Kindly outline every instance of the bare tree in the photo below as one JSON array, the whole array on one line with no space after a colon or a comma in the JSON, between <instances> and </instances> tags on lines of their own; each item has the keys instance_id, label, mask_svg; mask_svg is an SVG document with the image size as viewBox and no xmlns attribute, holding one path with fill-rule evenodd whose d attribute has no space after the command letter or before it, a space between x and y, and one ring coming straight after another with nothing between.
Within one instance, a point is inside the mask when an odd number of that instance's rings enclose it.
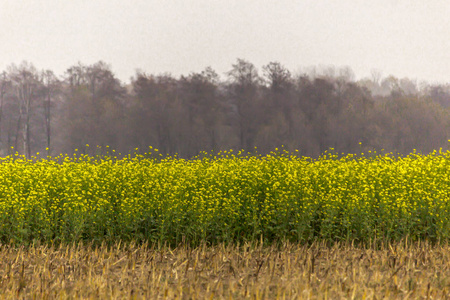
<instances>
[{"instance_id":1,"label":"bare tree","mask_svg":"<svg viewBox=\"0 0 450 300\"><path fill-rule=\"evenodd\" d=\"M86 75L85 77L86 70L86 66L85 66L80 63L78 63L78 65L73 66L67 69L66 74L65 76L70 87L72 89L79 87L84 84L86 84Z\"/></svg>"},{"instance_id":2,"label":"bare tree","mask_svg":"<svg viewBox=\"0 0 450 300\"><path fill-rule=\"evenodd\" d=\"M294 138L294 118L300 114L296 111L294 93L294 85L290 71L283 66L278 62L272 62L263 67L264 77L268 87L264 97L264 118L266 121L265 135L268 142L266 142L266 150L270 151L270 150L281 145L287 145L289 146ZM272 132L271 136L266 132Z\"/></svg>"},{"instance_id":3,"label":"bare tree","mask_svg":"<svg viewBox=\"0 0 450 300\"><path fill-rule=\"evenodd\" d=\"M263 67L264 75L269 86L272 91L276 92L288 88L291 82L291 75L290 71L283 66L278 62L270 62L269 64Z\"/></svg>"},{"instance_id":4,"label":"bare tree","mask_svg":"<svg viewBox=\"0 0 450 300\"><path fill-rule=\"evenodd\" d=\"M238 134L240 143L239 147L247 151L252 151L254 146L253 144L258 128L258 122L261 121L258 115L258 91L261 81L256 68L252 63L242 59L238 59L236 64L232 64L232 70L227 73L230 81L229 90L229 96L231 99L233 109L237 117L238 129Z\"/></svg>"},{"instance_id":5,"label":"bare tree","mask_svg":"<svg viewBox=\"0 0 450 300\"><path fill-rule=\"evenodd\" d=\"M17 98L19 102L19 109L18 130L16 134L18 134L20 126L22 126L22 132L23 152L27 158L31 158L31 141L30 120L32 112L32 102L36 100L40 82L38 74L34 66L27 62L23 62L20 66L12 65L9 68L9 75ZM17 137L16 142L17 144Z\"/></svg>"},{"instance_id":6,"label":"bare tree","mask_svg":"<svg viewBox=\"0 0 450 300\"><path fill-rule=\"evenodd\" d=\"M120 134L123 121L123 101L125 91L120 82L115 76L108 65L100 61L100 62L87 66L80 64L73 66L66 71L66 83L69 87L64 94L65 100L61 108L61 114L64 118L61 122L61 127L65 129L65 133L59 133L63 142L62 148L68 151L73 151L73 149L83 149L86 144L97 145L105 148L108 146L118 149L121 137Z\"/></svg>"},{"instance_id":7,"label":"bare tree","mask_svg":"<svg viewBox=\"0 0 450 300\"><path fill-rule=\"evenodd\" d=\"M44 109L44 113L46 136L46 146L48 155L51 155L51 149L52 151L51 142L51 121L52 116L51 113L52 101L54 101L55 94L58 90L60 82L51 70L46 70L41 73L42 78L45 96L43 105Z\"/></svg>"},{"instance_id":8,"label":"bare tree","mask_svg":"<svg viewBox=\"0 0 450 300\"><path fill-rule=\"evenodd\" d=\"M2 125L3 117L3 113L5 98L7 90L7 86L8 87L10 82L9 81L7 77L7 74L4 70L0 76L0 149L1 151L2 135L2 129L3 123Z\"/></svg>"},{"instance_id":9,"label":"bare tree","mask_svg":"<svg viewBox=\"0 0 450 300\"><path fill-rule=\"evenodd\" d=\"M187 124L186 129L188 137L186 142L190 150L188 156L193 156L202 150L215 150L217 144L216 129L219 117L219 105L217 89L218 74L210 68L207 68L200 73L194 73L186 77L181 77L180 82L180 86L182 90L180 94L185 117Z\"/></svg>"}]
</instances>

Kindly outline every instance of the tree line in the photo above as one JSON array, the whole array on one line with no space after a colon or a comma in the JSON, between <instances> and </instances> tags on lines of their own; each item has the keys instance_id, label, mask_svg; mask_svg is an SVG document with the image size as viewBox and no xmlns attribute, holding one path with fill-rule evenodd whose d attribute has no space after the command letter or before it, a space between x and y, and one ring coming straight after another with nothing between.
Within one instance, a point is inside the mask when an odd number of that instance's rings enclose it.
<instances>
[{"instance_id":1,"label":"tree line","mask_svg":"<svg viewBox=\"0 0 450 300\"><path fill-rule=\"evenodd\" d=\"M264 154L281 147L289 151L298 150L300 155L316 157L330 148L339 153L354 153L374 150L407 154L413 151L427 153L440 148L447 149L450 130L450 85L419 84L407 78L399 79L392 76L384 78L374 71L371 78L356 81L350 68L330 68L298 75L294 75L280 63L272 62L262 67L261 72L249 61L237 59L223 79L210 67L201 72L175 78L169 74L155 75L137 71L129 84L122 83L111 70L110 66L101 61L91 65L78 64L70 67L62 76L57 76L50 70L37 70L31 63L13 64L0 74L0 152L2 156L17 153L30 157L38 153L47 155L70 154L75 152L92 154L111 152L126 154L138 151L145 152L151 146L166 154L189 158L202 151L239 150Z\"/></svg>"}]
</instances>

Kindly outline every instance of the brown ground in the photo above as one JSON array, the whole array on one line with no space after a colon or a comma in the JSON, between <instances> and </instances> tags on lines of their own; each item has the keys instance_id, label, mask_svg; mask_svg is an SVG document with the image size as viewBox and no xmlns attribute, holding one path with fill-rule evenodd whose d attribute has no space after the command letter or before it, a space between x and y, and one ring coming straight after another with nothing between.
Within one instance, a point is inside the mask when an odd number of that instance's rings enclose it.
<instances>
[{"instance_id":1,"label":"brown ground","mask_svg":"<svg viewBox=\"0 0 450 300\"><path fill-rule=\"evenodd\" d=\"M0 247L0 295L2 299L61 299L225 299L450 299L450 245L432 246L426 243L409 245L400 243L386 246L381 250L355 248L350 245L336 245L332 247L317 244L310 247L288 244L278 249L271 247L227 246L170 249L166 247L158 249L142 246L116 246L109 250L105 247L93 248L78 246L17 248L6 246Z\"/></svg>"}]
</instances>

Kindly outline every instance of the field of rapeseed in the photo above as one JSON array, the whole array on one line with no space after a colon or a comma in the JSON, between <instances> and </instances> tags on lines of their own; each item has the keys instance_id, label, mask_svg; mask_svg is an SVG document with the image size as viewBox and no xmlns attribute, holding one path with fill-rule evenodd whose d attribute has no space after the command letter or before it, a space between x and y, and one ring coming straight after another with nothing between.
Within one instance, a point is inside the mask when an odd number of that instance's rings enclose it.
<instances>
[{"instance_id":1,"label":"field of rapeseed","mask_svg":"<svg viewBox=\"0 0 450 300\"><path fill-rule=\"evenodd\" d=\"M427 155L413 153L405 157L396 157L390 154L351 155L341 156L326 154L317 159L299 157L293 153L278 150L266 156L227 152L201 155L191 160L159 156L157 150L151 148L148 154L123 157L77 155L26 159L18 154L0 159L0 242L5 243L28 244L33 242L68 243L79 241L104 242L131 241L170 244L186 243L194 246L203 242L210 243L256 241L273 242L345 241L368 242L376 240L389 241L408 239L446 240L450 235L450 152L437 152Z\"/></svg>"}]
</instances>

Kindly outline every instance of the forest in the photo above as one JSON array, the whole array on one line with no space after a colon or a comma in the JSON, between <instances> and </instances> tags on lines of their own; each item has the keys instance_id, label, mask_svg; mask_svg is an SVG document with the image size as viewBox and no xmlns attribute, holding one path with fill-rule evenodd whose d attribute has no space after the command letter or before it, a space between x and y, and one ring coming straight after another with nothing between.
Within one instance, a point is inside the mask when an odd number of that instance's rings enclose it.
<instances>
[{"instance_id":1,"label":"forest","mask_svg":"<svg viewBox=\"0 0 450 300\"><path fill-rule=\"evenodd\" d=\"M298 152L302 156L317 157L331 148L338 153L354 153L380 151L406 154L412 152L427 153L441 149L448 150L450 127L450 84L429 84L405 78L400 79L393 76L382 77L379 72L373 72L370 78L355 80L352 69L328 67L295 75L279 62L271 62L259 69L248 60L238 59L222 77L209 66L201 72L175 77L170 74L148 74L138 70L129 83L125 84L118 79L109 65L101 61L91 65L77 64L68 68L63 75L56 75L50 70L37 70L32 63L24 62L19 65L12 64L0 73L0 155L21 154L27 157L79 153L124 155L136 152L146 152L151 146L162 154L190 158L202 151L241 150L265 154L277 148Z\"/></svg>"}]
</instances>

